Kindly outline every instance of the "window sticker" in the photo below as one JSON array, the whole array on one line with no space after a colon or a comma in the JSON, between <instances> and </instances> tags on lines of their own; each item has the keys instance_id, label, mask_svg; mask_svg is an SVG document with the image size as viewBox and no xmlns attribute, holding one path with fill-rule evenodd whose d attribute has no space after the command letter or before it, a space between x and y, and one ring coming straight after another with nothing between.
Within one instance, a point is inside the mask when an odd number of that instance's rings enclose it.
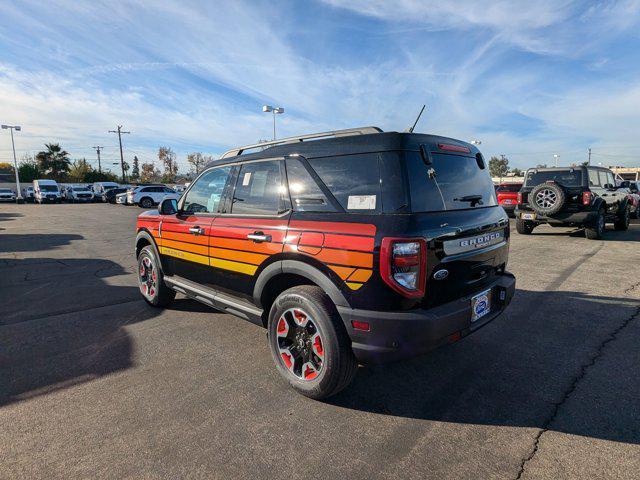
<instances>
[{"instance_id":1,"label":"window sticker","mask_svg":"<svg viewBox=\"0 0 640 480\"><path fill-rule=\"evenodd\" d=\"M244 175L243 179L242 186L248 186L251 180L251 177L252 173L250 172L246 172Z\"/></svg>"},{"instance_id":2,"label":"window sticker","mask_svg":"<svg viewBox=\"0 0 640 480\"><path fill-rule=\"evenodd\" d=\"M376 206L376 195L355 195L348 197L348 203L347 208L350 210L375 210Z\"/></svg>"}]
</instances>

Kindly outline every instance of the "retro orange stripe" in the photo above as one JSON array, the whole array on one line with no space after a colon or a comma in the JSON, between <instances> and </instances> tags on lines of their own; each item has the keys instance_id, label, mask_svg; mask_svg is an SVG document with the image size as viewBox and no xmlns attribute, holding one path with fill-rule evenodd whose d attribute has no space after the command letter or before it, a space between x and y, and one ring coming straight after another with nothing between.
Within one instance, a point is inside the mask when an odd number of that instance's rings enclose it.
<instances>
[{"instance_id":1,"label":"retro orange stripe","mask_svg":"<svg viewBox=\"0 0 640 480\"><path fill-rule=\"evenodd\" d=\"M313 257L327 264L336 264L344 266L349 266L371 268L373 267L373 255L367 253L353 252L341 250L334 250L324 249Z\"/></svg>"},{"instance_id":2,"label":"retro orange stripe","mask_svg":"<svg viewBox=\"0 0 640 480\"><path fill-rule=\"evenodd\" d=\"M349 236L333 234L324 234L324 240L323 247L328 248L356 250L369 252L373 252L375 239L372 237L367 237Z\"/></svg>"},{"instance_id":3,"label":"retro orange stripe","mask_svg":"<svg viewBox=\"0 0 640 480\"><path fill-rule=\"evenodd\" d=\"M376 226L372 224L367 224L343 222L328 222L312 221L292 220L289 225L289 230L314 231L326 233L349 234L354 235L375 236L376 230Z\"/></svg>"},{"instance_id":4,"label":"retro orange stripe","mask_svg":"<svg viewBox=\"0 0 640 480\"><path fill-rule=\"evenodd\" d=\"M205 235L196 235L188 233L181 233L172 231L168 231L163 228L162 233L162 237L168 240L172 240L185 242L194 244L205 245L205 246L209 244L209 237Z\"/></svg>"},{"instance_id":5,"label":"retro orange stripe","mask_svg":"<svg viewBox=\"0 0 640 480\"><path fill-rule=\"evenodd\" d=\"M217 248L209 248L209 256L221 259L232 260L255 265L259 265L269 257L265 255L240 251Z\"/></svg>"},{"instance_id":6,"label":"retro orange stripe","mask_svg":"<svg viewBox=\"0 0 640 480\"><path fill-rule=\"evenodd\" d=\"M328 267L336 273L342 280L346 280L356 269L351 267L344 267L333 265L328 265Z\"/></svg>"},{"instance_id":7,"label":"retro orange stripe","mask_svg":"<svg viewBox=\"0 0 640 480\"><path fill-rule=\"evenodd\" d=\"M208 246L204 245L198 245L171 240L165 238L163 242L163 246L178 249L183 251L207 256L209 253Z\"/></svg>"},{"instance_id":8,"label":"retro orange stripe","mask_svg":"<svg viewBox=\"0 0 640 480\"><path fill-rule=\"evenodd\" d=\"M362 269L357 269L348 277L348 281L351 282L364 282L368 281L372 274L372 270Z\"/></svg>"},{"instance_id":9,"label":"retro orange stripe","mask_svg":"<svg viewBox=\"0 0 640 480\"><path fill-rule=\"evenodd\" d=\"M246 251L255 253L270 254L280 253L283 249L283 244L277 243L256 243L250 240L221 238L219 237L210 237L210 246L229 249Z\"/></svg>"}]
</instances>

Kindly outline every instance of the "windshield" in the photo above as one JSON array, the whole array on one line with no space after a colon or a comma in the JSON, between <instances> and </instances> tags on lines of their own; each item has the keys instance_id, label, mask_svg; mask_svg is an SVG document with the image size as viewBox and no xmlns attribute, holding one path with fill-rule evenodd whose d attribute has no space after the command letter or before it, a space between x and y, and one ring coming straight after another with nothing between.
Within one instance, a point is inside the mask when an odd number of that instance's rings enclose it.
<instances>
[{"instance_id":1,"label":"windshield","mask_svg":"<svg viewBox=\"0 0 640 480\"><path fill-rule=\"evenodd\" d=\"M497 205L494 187L487 169L481 169L475 157L452 155L436 153L432 154L432 165L426 165L419 152L407 152L407 172L410 186L411 202L411 208L413 212L425 212L449 210L457 210L493 206Z\"/></svg>"},{"instance_id":2,"label":"windshield","mask_svg":"<svg viewBox=\"0 0 640 480\"><path fill-rule=\"evenodd\" d=\"M0 189L0 193L12 193L12 191L10 189L2 188Z\"/></svg>"},{"instance_id":3,"label":"windshield","mask_svg":"<svg viewBox=\"0 0 640 480\"><path fill-rule=\"evenodd\" d=\"M40 185L40 189L41 191L50 192L57 192L58 190L57 186L55 185Z\"/></svg>"},{"instance_id":4,"label":"windshield","mask_svg":"<svg viewBox=\"0 0 640 480\"><path fill-rule=\"evenodd\" d=\"M89 190L85 187L73 187L73 191L78 192L88 192Z\"/></svg>"},{"instance_id":5,"label":"windshield","mask_svg":"<svg viewBox=\"0 0 640 480\"><path fill-rule=\"evenodd\" d=\"M569 187L577 187L582 185L582 171L579 169L569 169L565 170L531 170L527 171L525 183L528 187L532 187L548 181L554 181L559 184Z\"/></svg>"}]
</instances>

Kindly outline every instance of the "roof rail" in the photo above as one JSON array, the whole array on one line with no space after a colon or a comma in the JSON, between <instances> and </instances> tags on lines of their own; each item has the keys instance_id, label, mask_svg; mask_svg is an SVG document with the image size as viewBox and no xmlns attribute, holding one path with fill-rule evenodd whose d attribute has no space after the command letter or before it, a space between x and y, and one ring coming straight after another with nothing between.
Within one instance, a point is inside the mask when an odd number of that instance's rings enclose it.
<instances>
[{"instance_id":1,"label":"roof rail","mask_svg":"<svg viewBox=\"0 0 640 480\"><path fill-rule=\"evenodd\" d=\"M267 147L284 144L302 142L308 140L329 137L333 137L352 136L379 133L384 132L380 128L372 126L367 127L353 128L347 129L324 132L291 137L238 147L230 150L226 152L220 157L221 159L233 156L241 155L247 150Z\"/></svg>"}]
</instances>

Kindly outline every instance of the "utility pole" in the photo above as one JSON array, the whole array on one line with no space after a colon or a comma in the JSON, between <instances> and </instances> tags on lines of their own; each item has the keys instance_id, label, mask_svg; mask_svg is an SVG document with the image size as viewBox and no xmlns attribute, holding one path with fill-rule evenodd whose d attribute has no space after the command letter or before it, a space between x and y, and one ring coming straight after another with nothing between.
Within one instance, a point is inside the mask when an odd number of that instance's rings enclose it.
<instances>
[{"instance_id":1,"label":"utility pole","mask_svg":"<svg viewBox=\"0 0 640 480\"><path fill-rule=\"evenodd\" d=\"M16 203L24 203L23 196L22 198L19 179L17 160L16 156L14 139L13 132L14 130L21 131L21 126L15 125L2 125L1 128L4 129L9 129L11 134L12 147L13 153L14 163L14 167L16 186Z\"/></svg>"},{"instance_id":2,"label":"utility pole","mask_svg":"<svg viewBox=\"0 0 640 480\"><path fill-rule=\"evenodd\" d=\"M99 169L99 173L102 173L101 168L101 160L100 155L101 149L105 148L101 146L93 146L95 147L91 147L96 150L97 154L98 165Z\"/></svg>"},{"instance_id":3,"label":"utility pole","mask_svg":"<svg viewBox=\"0 0 640 480\"><path fill-rule=\"evenodd\" d=\"M120 153L121 160L122 182L125 183L126 181L125 176L124 165L123 150L122 145L121 134L129 134L132 132L126 131L122 131L122 126L118 124L117 129L118 130L110 131L108 132L111 133L116 133L118 134Z\"/></svg>"},{"instance_id":4,"label":"utility pole","mask_svg":"<svg viewBox=\"0 0 640 480\"><path fill-rule=\"evenodd\" d=\"M589 146L588 153L588 163L589 167L591 163L591 155L592 151L590 147Z\"/></svg>"}]
</instances>

